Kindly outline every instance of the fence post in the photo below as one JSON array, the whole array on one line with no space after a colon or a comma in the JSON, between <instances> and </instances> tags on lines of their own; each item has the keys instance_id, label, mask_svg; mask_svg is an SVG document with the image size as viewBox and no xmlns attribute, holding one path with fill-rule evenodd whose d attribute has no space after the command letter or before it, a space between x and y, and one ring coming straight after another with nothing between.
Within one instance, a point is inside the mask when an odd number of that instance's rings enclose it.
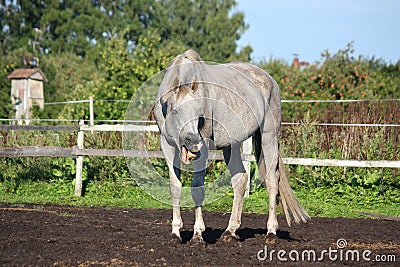
<instances>
[{"instance_id":1,"label":"fence post","mask_svg":"<svg viewBox=\"0 0 400 267\"><path fill-rule=\"evenodd\" d=\"M83 156L78 156L76 160L76 170L75 189L75 196L81 196L82 194L82 180L83 160ZM78 149L83 149L84 147L84 131L80 130L79 130L77 138L77 145ZM84 121L80 119L79 124L80 126L84 124Z\"/></svg>"},{"instance_id":2,"label":"fence post","mask_svg":"<svg viewBox=\"0 0 400 267\"><path fill-rule=\"evenodd\" d=\"M92 126L94 125L94 116L93 101L93 96L89 96L89 117L90 115L89 120L89 125Z\"/></svg>"},{"instance_id":3,"label":"fence post","mask_svg":"<svg viewBox=\"0 0 400 267\"><path fill-rule=\"evenodd\" d=\"M249 159L250 155L252 155L252 137L249 138L243 142L242 147L242 153L244 156L243 164L247 174L248 174L248 182L246 188L245 196L248 197L249 197L251 189L251 181L250 170L251 162Z\"/></svg>"}]
</instances>

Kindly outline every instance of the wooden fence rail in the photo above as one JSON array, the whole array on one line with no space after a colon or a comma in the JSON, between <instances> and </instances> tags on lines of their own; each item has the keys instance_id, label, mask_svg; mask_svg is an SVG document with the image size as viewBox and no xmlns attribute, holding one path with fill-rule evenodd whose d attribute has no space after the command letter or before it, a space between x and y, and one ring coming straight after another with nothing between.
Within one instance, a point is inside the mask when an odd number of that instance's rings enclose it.
<instances>
[{"instance_id":1,"label":"wooden fence rail","mask_svg":"<svg viewBox=\"0 0 400 267\"><path fill-rule=\"evenodd\" d=\"M18 130L37 131L79 131L81 127L77 126L70 126L56 125L58 126L46 125L42 126L36 125L10 125L0 124L0 130Z\"/></svg>"},{"instance_id":2,"label":"wooden fence rail","mask_svg":"<svg viewBox=\"0 0 400 267\"><path fill-rule=\"evenodd\" d=\"M72 148L53 147L33 146L27 147L0 148L0 157L65 157L76 158L79 156L95 156L120 157L124 156L128 157L149 158L164 158L164 155L162 151L132 150L108 149L80 149L76 146ZM284 163L290 165L324 166L339 167L353 167L376 168L400 168L400 161L378 160L351 160L329 159L307 158L295 158L287 157L282 159ZM219 160L223 160L223 155L219 152L209 151L209 159ZM242 153L242 160L251 162L255 161L255 156Z\"/></svg>"},{"instance_id":3,"label":"wooden fence rail","mask_svg":"<svg viewBox=\"0 0 400 267\"><path fill-rule=\"evenodd\" d=\"M0 125L0 130L27 130L50 131L78 131L77 138L77 145L71 148L34 146L24 147L0 148L0 157L68 157L76 159L76 172L75 195L81 196L82 192L82 182L83 156L120 156L146 158L164 158L162 151L129 150L113 149L84 149L84 131L109 131L158 132L157 125L152 125L148 126L144 125L84 125L82 121L79 126L45 126L23 125ZM400 161L384 160L362 160L364 161L354 160L324 159L307 158L283 158L284 164L301 165L324 166L356 167L400 168ZM250 168L250 163L256 159L252 153L252 144L251 137L243 143L242 152L242 159L247 172ZM223 160L222 153L214 151L210 151L209 158L215 160ZM250 185L248 185L247 195L249 191Z\"/></svg>"},{"instance_id":4,"label":"wooden fence rail","mask_svg":"<svg viewBox=\"0 0 400 267\"><path fill-rule=\"evenodd\" d=\"M82 181L83 159L84 156L115 156L120 157L124 156L128 157L147 158L164 158L164 155L162 151L130 150L108 149L88 149L80 148L76 146L72 148L48 147L32 146L34 147L25 147L3 148L0 149L0 157L67 157L76 159L76 172L75 195L81 196L82 192ZM400 161L391 161L383 160L367 161L349 160L327 159L304 158L283 158L283 163L291 165L327 166L354 167L372 167L395 168L400 168ZM253 155L242 153L242 160L247 171L249 171L251 162L256 160ZM214 160L223 160L223 155L219 152L210 151L209 155L209 159ZM250 185L248 185L247 196L249 193Z\"/></svg>"}]
</instances>

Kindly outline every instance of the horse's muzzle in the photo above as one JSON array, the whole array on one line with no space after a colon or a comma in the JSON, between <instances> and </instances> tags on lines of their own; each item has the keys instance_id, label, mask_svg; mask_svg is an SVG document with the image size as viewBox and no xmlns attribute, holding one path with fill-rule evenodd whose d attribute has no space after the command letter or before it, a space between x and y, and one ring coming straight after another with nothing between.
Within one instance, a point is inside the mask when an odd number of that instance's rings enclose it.
<instances>
[{"instance_id":1,"label":"horse's muzzle","mask_svg":"<svg viewBox=\"0 0 400 267\"><path fill-rule=\"evenodd\" d=\"M200 157L201 153L200 152L202 145L204 144L201 142L196 145L192 146L189 150L184 144L181 148L181 161L186 164L189 164L194 160Z\"/></svg>"}]
</instances>

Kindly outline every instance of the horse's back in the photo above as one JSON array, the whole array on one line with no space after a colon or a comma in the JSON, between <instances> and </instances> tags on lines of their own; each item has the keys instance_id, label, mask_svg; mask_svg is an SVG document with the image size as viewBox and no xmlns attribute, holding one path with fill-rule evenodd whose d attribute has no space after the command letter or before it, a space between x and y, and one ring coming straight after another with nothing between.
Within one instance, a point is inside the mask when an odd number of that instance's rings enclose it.
<instances>
[{"instance_id":1,"label":"horse's back","mask_svg":"<svg viewBox=\"0 0 400 267\"><path fill-rule=\"evenodd\" d=\"M236 61L229 63L226 65L239 71L250 79L256 86L258 88L263 91L264 96L269 96L274 88L274 81L270 75L260 68L252 64L244 62Z\"/></svg>"},{"instance_id":2,"label":"horse's back","mask_svg":"<svg viewBox=\"0 0 400 267\"><path fill-rule=\"evenodd\" d=\"M258 89L262 91L265 101L268 105L268 109L272 111L275 122L280 126L281 120L281 101L280 90L278 85L274 79L266 72L262 69L252 64L238 61L232 62L227 64L227 65L239 71L250 79L255 85Z\"/></svg>"}]
</instances>

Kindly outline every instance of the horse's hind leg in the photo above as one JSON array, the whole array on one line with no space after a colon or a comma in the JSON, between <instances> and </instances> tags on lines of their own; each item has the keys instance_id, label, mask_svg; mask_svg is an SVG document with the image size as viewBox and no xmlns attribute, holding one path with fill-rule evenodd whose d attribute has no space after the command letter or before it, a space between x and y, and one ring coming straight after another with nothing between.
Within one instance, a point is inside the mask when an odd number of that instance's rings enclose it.
<instances>
[{"instance_id":1,"label":"horse's hind leg","mask_svg":"<svg viewBox=\"0 0 400 267\"><path fill-rule=\"evenodd\" d=\"M228 241L232 238L239 239L235 232L240 228L243 203L245 193L248 180L248 176L244 168L241 157L240 150L240 146L229 149L224 149L224 158L227 164L230 171L232 177L231 181L234 193L234 197L231 216L230 217L229 224L222 237L224 240Z\"/></svg>"},{"instance_id":2,"label":"horse's hind leg","mask_svg":"<svg viewBox=\"0 0 400 267\"><path fill-rule=\"evenodd\" d=\"M204 143L200 151L202 156L194 162L194 176L191 187L192 198L195 204L195 216L194 233L192 241L203 241L202 235L202 231L203 233L205 229L205 226L202 215L202 205L205 197L204 182L206 171L208 155L208 148Z\"/></svg>"},{"instance_id":3,"label":"horse's hind leg","mask_svg":"<svg viewBox=\"0 0 400 267\"><path fill-rule=\"evenodd\" d=\"M263 132L262 137L262 156L261 160L259 164L265 164L262 169L266 172L263 174L269 198L269 216L267 224L268 234L272 234L276 235L276 231L278 230L278 225L276 209L277 204L279 175L278 165L279 155L278 141L275 132Z\"/></svg>"}]
</instances>

